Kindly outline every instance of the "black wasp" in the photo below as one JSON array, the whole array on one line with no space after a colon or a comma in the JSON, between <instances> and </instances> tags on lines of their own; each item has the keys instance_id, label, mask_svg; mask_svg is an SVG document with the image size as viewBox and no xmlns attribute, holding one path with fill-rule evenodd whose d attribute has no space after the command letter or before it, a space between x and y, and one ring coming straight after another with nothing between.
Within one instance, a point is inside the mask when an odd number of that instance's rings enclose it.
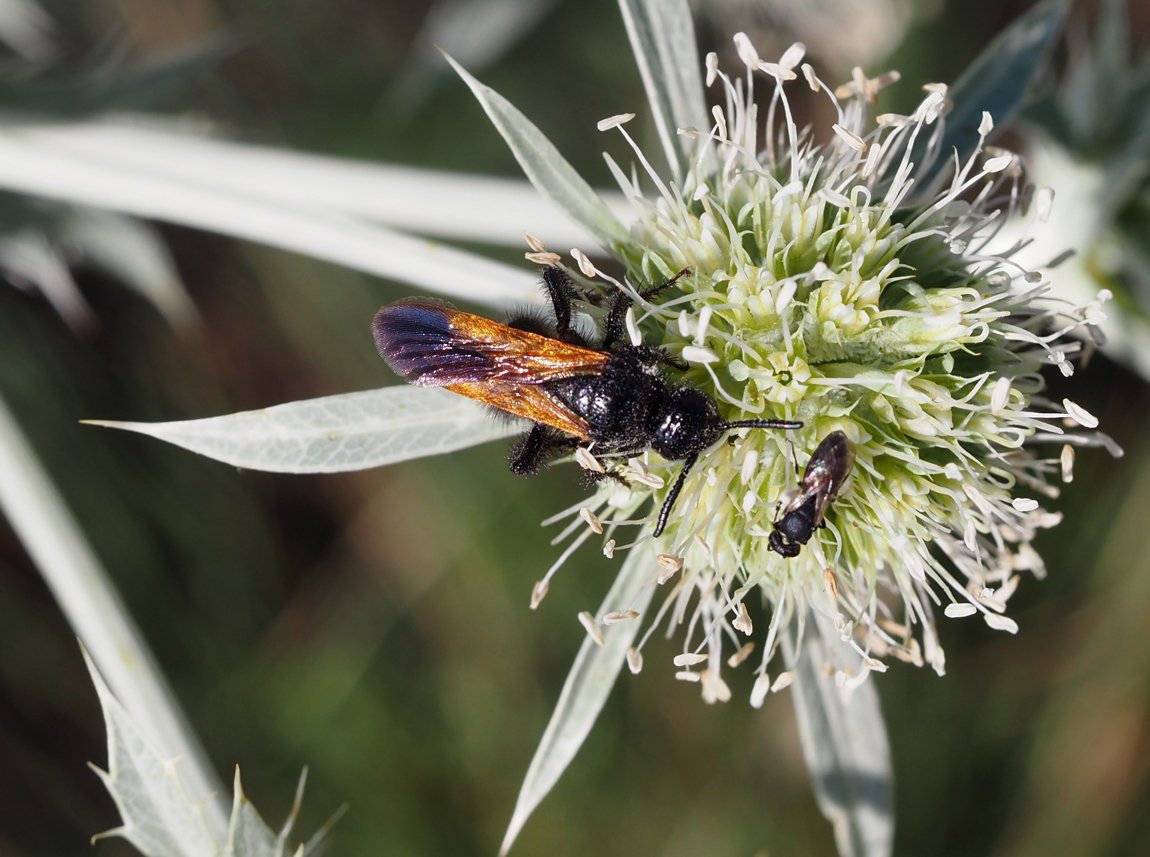
<instances>
[{"instance_id":1,"label":"black wasp","mask_svg":"<svg viewBox=\"0 0 1150 857\"><path fill-rule=\"evenodd\" d=\"M555 455L581 446L617 456L633 456L649 448L664 458L684 463L659 513L654 535L661 535L686 477L701 453L730 430L741 428L799 429L802 422L768 419L722 420L714 399L693 387L670 383L663 375L663 365L678 365L657 346L624 344L625 316L632 299L620 291L610 305L599 347L593 347L571 325L575 287L561 267L545 267L542 278L555 313L553 322L523 316L502 324L461 311L438 299L412 297L381 308L374 317L373 334L379 353L393 371L412 384L444 387L534 423L510 452L510 469L519 474L534 474ZM645 300L665 290L685 275L686 270L640 294Z\"/></svg>"},{"instance_id":2,"label":"black wasp","mask_svg":"<svg viewBox=\"0 0 1150 857\"><path fill-rule=\"evenodd\" d=\"M833 431L821 441L809 459L796 495L787 502L780 517L776 517L768 541L768 547L788 559L798 555L802 546L808 542L817 528L824 525L824 518L831 504L835 500L853 465L854 453L851 443L842 431Z\"/></svg>"}]
</instances>

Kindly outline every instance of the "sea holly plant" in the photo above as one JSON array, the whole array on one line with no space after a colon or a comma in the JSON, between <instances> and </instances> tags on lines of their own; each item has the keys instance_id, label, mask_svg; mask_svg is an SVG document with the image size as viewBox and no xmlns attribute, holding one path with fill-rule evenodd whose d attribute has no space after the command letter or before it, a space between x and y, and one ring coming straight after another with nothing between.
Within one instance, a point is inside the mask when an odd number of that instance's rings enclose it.
<instances>
[{"instance_id":1,"label":"sea holly plant","mask_svg":"<svg viewBox=\"0 0 1150 857\"><path fill-rule=\"evenodd\" d=\"M1026 214L1041 230L1050 194L1030 191L1019 156L991 145L991 134L1016 111L1064 16L1065 2L1041 3L1004 33L953 89L931 82L908 114L874 113L875 98L900 76L857 72L844 85L825 83L797 46L766 60L742 33L733 38L740 66L724 70L713 53L700 63L686 3L622 0L621 8L647 92L660 153L646 152L628 132L631 114L604 119L598 128L623 140L607 163L631 209L622 217L574 171L544 134L510 103L455 65L536 187L595 238L601 256L573 250L568 260L531 238L529 261L566 267L586 294L630 295L629 335L664 348L687 383L713 396L725 419L772 418L803 421L797 432L739 431L701 454L658 541L653 521L681 466L648 453L617 463L582 449L572 458L585 468L623 467L623 479L603 480L594 495L552 519L569 543L531 593L538 608L562 563L589 540L623 561L601 607L579 616L588 632L525 781L503 845L505 850L578 751L623 667L640 672L647 641L659 628L677 632L676 674L712 703L732 698L727 670L752 670L751 705L791 685L812 782L841 854L889 854L893 838L890 758L872 676L896 661L946 670L938 622L978 619L994 631L1017 632L1007 607L1024 574L1041 577L1046 569L1031 541L1059 518L1041 505L1072 478L1075 447L1107 444L1093 416L1070 400L1044 396L1043 368L1071 373L1101 315L1101 298L1077 305L1053 298L1046 273L1018 264L1016 244L1002 247L1000 229L1009 214ZM439 391L398 387L183 423L103 423L150 434L235 465L285 472L349 470L458 448L482 421L478 407ZM769 548L779 500L790 496L812 451L832 432L843 432L854 452L854 467L820 527L793 558ZM826 104L829 126L799 127L793 102L804 88ZM673 287L648 301L643 289L679 274ZM446 443L443 426L464 427ZM507 432L493 427L473 442Z\"/></svg>"},{"instance_id":2,"label":"sea holly plant","mask_svg":"<svg viewBox=\"0 0 1150 857\"><path fill-rule=\"evenodd\" d=\"M108 770L92 766L112 797L122 818L119 826L93 837L93 841L113 836L125 838L143 854L170 857L199 857L204 854L225 857L306 857L317 854L330 823L307 842L290 849L288 842L300 807L306 774L301 779L292 811L278 834L269 828L243 792L238 766L235 773L233 805L225 829L209 812L210 803L191 795L183 778L181 760L168 757L161 752L112 693L86 651L84 657L98 695L106 724L108 751Z\"/></svg>"}]
</instances>

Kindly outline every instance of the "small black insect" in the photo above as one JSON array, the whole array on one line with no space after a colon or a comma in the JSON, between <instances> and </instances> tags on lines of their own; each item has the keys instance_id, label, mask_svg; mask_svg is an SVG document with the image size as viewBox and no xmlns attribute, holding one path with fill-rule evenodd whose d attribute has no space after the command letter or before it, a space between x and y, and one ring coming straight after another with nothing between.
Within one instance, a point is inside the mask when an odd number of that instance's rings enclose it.
<instances>
[{"instance_id":1,"label":"small black insect","mask_svg":"<svg viewBox=\"0 0 1150 857\"><path fill-rule=\"evenodd\" d=\"M834 431L821 441L809 459L796 494L786 504L780 517L776 516L768 541L768 547L788 559L798 555L802 545L806 544L818 527L825 526L824 519L831 504L836 498L853 465L854 454L852 445L842 431Z\"/></svg>"},{"instance_id":2,"label":"small black insect","mask_svg":"<svg viewBox=\"0 0 1150 857\"><path fill-rule=\"evenodd\" d=\"M650 448L666 459L683 461L682 468L660 511L653 535L661 535L687 475L701 453L730 430L740 428L798 429L802 422L769 419L723 420L713 399L698 389L668 382L661 367L678 364L657 346L622 344L630 298L620 291L610 306L599 347L593 347L570 325L575 289L564 270L549 265L542 276L554 310L554 322L542 322L536 318L517 318L504 325L461 311L444 302L428 298L409 298L381 308L374 317L373 334L379 353L393 371L412 384L443 387L535 423L512 449L509 464L515 474L534 474L555 455L581 446L612 455L631 456ZM658 295L687 273L683 272L641 293L644 299Z\"/></svg>"}]
</instances>

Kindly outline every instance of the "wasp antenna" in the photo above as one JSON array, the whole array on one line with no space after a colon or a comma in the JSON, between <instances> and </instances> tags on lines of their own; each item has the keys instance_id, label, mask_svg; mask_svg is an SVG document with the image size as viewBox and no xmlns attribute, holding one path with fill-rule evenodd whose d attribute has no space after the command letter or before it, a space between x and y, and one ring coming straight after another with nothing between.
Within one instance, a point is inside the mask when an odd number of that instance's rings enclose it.
<instances>
[{"instance_id":1,"label":"wasp antenna","mask_svg":"<svg viewBox=\"0 0 1150 857\"><path fill-rule=\"evenodd\" d=\"M795 421L771 419L746 419L719 423L717 428L722 431L739 428L761 428L794 430L801 429L805 424L800 421Z\"/></svg>"}]
</instances>

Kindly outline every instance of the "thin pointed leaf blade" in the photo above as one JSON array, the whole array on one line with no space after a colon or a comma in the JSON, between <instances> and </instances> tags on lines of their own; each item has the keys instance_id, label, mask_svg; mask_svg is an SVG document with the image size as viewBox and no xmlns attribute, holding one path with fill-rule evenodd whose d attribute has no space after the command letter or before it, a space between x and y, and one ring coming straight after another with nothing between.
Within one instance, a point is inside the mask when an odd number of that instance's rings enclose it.
<instances>
[{"instance_id":1,"label":"thin pointed leaf blade","mask_svg":"<svg viewBox=\"0 0 1150 857\"><path fill-rule=\"evenodd\" d=\"M681 182L686 174L685 159L690 156L687 139L677 133L681 127L706 128L709 123L693 23L689 7L685 0L620 0L619 5L668 163L674 176Z\"/></svg>"},{"instance_id":2,"label":"thin pointed leaf blade","mask_svg":"<svg viewBox=\"0 0 1150 857\"><path fill-rule=\"evenodd\" d=\"M154 423L91 420L87 423L142 433L237 467L283 473L328 473L364 469L454 451L515 434L517 427L496 420L479 404L443 390L401 386L294 402L259 410L196 420Z\"/></svg>"},{"instance_id":3,"label":"thin pointed leaf blade","mask_svg":"<svg viewBox=\"0 0 1150 857\"><path fill-rule=\"evenodd\" d=\"M1061 32L1069 6L1069 0L1046 0L1027 11L996 37L963 73L948 91L955 107L947 116L938 159L929 173L922 177L921 187L928 188L943 168L951 163L952 153L956 151L961 162L972 154L979 141L978 130L984 111L991 113L997 128L1005 127L1019 111L1052 46Z\"/></svg>"},{"instance_id":4,"label":"thin pointed leaf blade","mask_svg":"<svg viewBox=\"0 0 1150 857\"><path fill-rule=\"evenodd\" d=\"M803 752L819 809L832 824L840 857L887 857L892 853L894 832L892 765L886 729L873 681L868 680L848 692L835 683L834 672L845 668L856 675L862 660L842 642L829 619L814 612L808 615L801 641L796 643L794 623L783 639L784 653L796 672L792 691Z\"/></svg>"},{"instance_id":5,"label":"thin pointed leaf blade","mask_svg":"<svg viewBox=\"0 0 1150 857\"><path fill-rule=\"evenodd\" d=\"M604 629L604 645L600 647L589 637L585 639L565 682L558 702L527 772L500 851L506 855L531 814L552 788L577 754L604 705L626 660L626 653L641 628L641 622L637 619L608 626ZM652 576L654 557L650 549L636 548L629 554L597 614L599 621L607 612L624 608L644 612L654 593Z\"/></svg>"},{"instance_id":6,"label":"thin pointed leaf blade","mask_svg":"<svg viewBox=\"0 0 1150 857\"><path fill-rule=\"evenodd\" d=\"M609 207L567 161L541 131L507 100L472 76L448 55L448 62L469 87L513 153L528 179L540 193L553 201L575 221L592 233L605 249L627 241L629 237L626 227L614 216Z\"/></svg>"},{"instance_id":7,"label":"thin pointed leaf blade","mask_svg":"<svg viewBox=\"0 0 1150 857\"><path fill-rule=\"evenodd\" d=\"M120 826L99 836L121 836L147 857L215 857L219 852L218 842L223 831L213 831L205 803L190 798L180 779L178 759L164 759L144 735L109 689L85 650L84 657L105 717L108 746L108 771L94 768L108 790L121 816Z\"/></svg>"},{"instance_id":8,"label":"thin pointed leaf blade","mask_svg":"<svg viewBox=\"0 0 1150 857\"><path fill-rule=\"evenodd\" d=\"M304 201L292 202L227 187L177 167L167 169L152 160L146 169L122 155L132 148L94 146L90 128L75 124L51 128L40 125L0 124L0 188L75 205L82 205L190 226L283 249L410 284L441 294L493 305L538 298L536 274L440 243L409 235ZM187 147L170 135L167 141L153 134L148 158L156 159L159 146L169 149L175 162L187 157Z\"/></svg>"}]
</instances>

